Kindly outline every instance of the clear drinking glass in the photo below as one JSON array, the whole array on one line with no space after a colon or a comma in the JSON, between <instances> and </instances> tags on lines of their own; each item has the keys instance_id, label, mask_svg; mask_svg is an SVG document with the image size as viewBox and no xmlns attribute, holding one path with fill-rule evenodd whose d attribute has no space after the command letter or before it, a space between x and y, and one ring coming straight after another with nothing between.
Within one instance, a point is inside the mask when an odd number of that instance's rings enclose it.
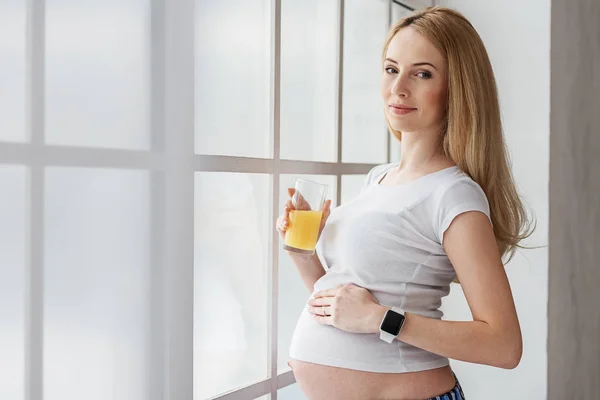
<instances>
[{"instance_id":1,"label":"clear drinking glass","mask_svg":"<svg viewBox=\"0 0 600 400\"><path fill-rule=\"evenodd\" d=\"M315 253L315 249L318 238L322 215L322 211L327 190L327 185L322 184L302 179L297 179L294 186L295 191L292 197L292 203L295 209L290 211L289 216L289 225L286 231L283 249L288 251L310 255Z\"/></svg>"}]
</instances>

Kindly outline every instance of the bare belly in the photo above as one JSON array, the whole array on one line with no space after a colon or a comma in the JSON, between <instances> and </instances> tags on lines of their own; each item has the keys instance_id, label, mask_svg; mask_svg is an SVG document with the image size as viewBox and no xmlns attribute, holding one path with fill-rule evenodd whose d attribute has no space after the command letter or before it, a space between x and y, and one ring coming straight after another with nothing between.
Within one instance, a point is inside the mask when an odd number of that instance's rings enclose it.
<instances>
[{"instance_id":1,"label":"bare belly","mask_svg":"<svg viewBox=\"0 0 600 400\"><path fill-rule=\"evenodd\" d=\"M353 370L316 364L292 359L289 362L297 382L309 400L418 400L427 399L448 392L454 387L455 383L451 368L447 366L431 370L406 373L377 373Z\"/></svg>"}]
</instances>

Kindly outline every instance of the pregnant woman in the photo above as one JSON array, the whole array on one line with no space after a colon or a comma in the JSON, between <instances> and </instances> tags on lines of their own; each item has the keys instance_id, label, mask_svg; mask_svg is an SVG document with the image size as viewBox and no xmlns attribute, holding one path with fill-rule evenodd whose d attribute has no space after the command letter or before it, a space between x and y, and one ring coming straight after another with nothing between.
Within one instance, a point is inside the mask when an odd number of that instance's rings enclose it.
<instances>
[{"instance_id":1,"label":"pregnant woman","mask_svg":"<svg viewBox=\"0 0 600 400\"><path fill-rule=\"evenodd\" d=\"M302 391L312 400L353 399L465 399L462 389L449 364L449 358L510 369L518 366L522 352L522 337L513 299L502 260L510 258L522 239L531 234L531 224L516 190L503 137L495 79L486 50L476 30L459 12L437 6L414 14L393 25L383 48L381 91L388 128L401 143L401 162L376 166L369 173L358 197L330 211L330 201L325 203L317 254L310 256L288 252L311 295L295 329L290 351L290 365ZM460 281L474 320L460 322L442 320L441 299L448 294L451 281ZM293 205L289 200L276 224L283 237Z\"/></svg>"}]
</instances>

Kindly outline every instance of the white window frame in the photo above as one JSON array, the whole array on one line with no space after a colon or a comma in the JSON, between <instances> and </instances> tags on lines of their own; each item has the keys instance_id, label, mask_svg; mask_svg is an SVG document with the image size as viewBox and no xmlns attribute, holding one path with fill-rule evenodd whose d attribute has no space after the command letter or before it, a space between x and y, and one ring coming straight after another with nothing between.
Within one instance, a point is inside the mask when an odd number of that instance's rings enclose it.
<instances>
[{"instance_id":1,"label":"white window frame","mask_svg":"<svg viewBox=\"0 0 600 400\"><path fill-rule=\"evenodd\" d=\"M26 110L28 143L0 143L0 164L23 165L29 167L29 186L28 257L25 274L25 400L43 400L43 370L44 206L45 168L53 166L131 169L149 171L151 175L152 228L151 305L153 317L152 322L151 345L153 349L150 368L151 400L170 400L193 399L193 343L194 249L193 244L194 172L222 172L266 173L272 175L271 226L279 214L280 174L320 174L337 176L337 205L341 200L341 180L342 175L365 174L376 164L342 163L342 117L344 0L337 0L338 39L337 44L337 161L331 162L280 160L280 68L281 46L281 0L271 0L272 31L271 52L271 129L272 159L194 154L195 119L194 112L194 66L195 0L151 0L151 150L141 151L45 145L45 99L45 0L27 0L27 39ZM270 377L253 385L216 397L220 400L253 399L270 393L272 400L277 400L277 390L296 382L291 371L278 375L278 242L277 234L273 228L270 235L270 311ZM389 0L390 17L393 2L414 9L430 6L433 2L422 0ZM390 142L388 133L388 162L390 151Z\"/></svg>"}]
</instances>

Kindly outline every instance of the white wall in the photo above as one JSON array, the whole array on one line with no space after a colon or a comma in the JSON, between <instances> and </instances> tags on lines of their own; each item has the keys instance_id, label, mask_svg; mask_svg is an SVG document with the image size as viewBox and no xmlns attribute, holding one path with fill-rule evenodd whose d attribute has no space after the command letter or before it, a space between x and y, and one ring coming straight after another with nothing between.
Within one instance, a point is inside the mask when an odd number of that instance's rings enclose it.
<instances>
[{"instance_id":1,"label":"white wall","mask_svg":"<svg viewBox=\"0 0 600 400\"><path fill-rule=\"evenodd\" d=\"M495 1L467 0L442 0L437 3L451 7L463 13L470 20L481 36L486 46L494 68L498 85L505 133L513 163L513 169L518 186L526 201L538 219L537 231L528 243L533 246L547 245L548 239L549 126L550 24L550 0L531 0L526 2L514 0ZM520 365L513 371L453 361L452 365L464 388L465 394L469 399L546 399L547 350L548 248L521 251L506 267L515 299L524 339L524 353ZM444 302L445 319L467 320L472 317L461 289L457 284Z\"/></svg>"}]
</instances>

